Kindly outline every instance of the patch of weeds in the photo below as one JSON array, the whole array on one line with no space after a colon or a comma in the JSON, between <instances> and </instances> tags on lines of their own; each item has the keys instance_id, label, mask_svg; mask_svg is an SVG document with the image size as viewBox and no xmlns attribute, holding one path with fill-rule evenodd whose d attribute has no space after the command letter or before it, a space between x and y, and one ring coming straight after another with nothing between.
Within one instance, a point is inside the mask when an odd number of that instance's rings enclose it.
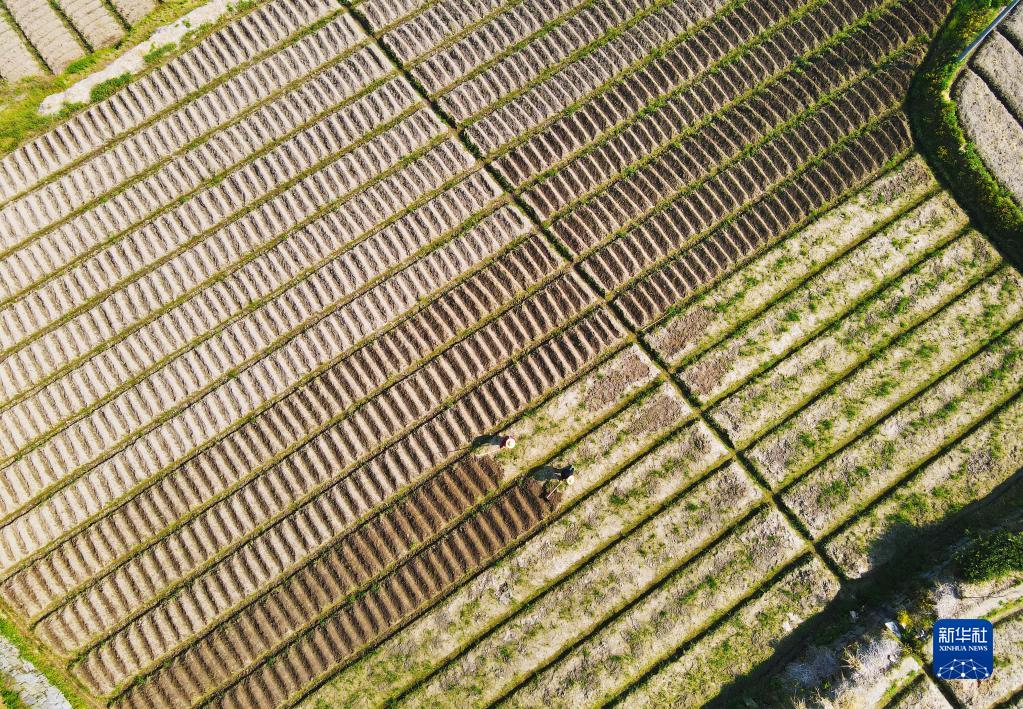
<instances>
[{"instance_id":1,"label":"patch of weeds","mask_svg":"<svg viewBox=\"0 0 1023 709\"><path fill-rule=\"evenodd\" d=\"M1002 578L1014 573L1023 572L1023 531L1001 530L975 539L956 555L956 560L961 577L970 582L980 582Z\"/></svg>"},{"instance_id":2,"label":"patch of weeds","mask_svg":"<svg viewBox=\"0 0 1023 709\"><path fill-rule=\"evenodd\" d=\"M90 90L90 102L95 103L99 102L108 98L121 88L128 84L132 78L130 73L125 73L111 78L97 84Z\"/></svg>"},{"instance_id":3,"label":"patch of weeds","mask_svg":"<svg viewBox=\"0 0 1023 709\"><path fill-rule=\"evenodd\" d=\"M0 701L6 709L22 709L27 706L22 699L20 694L13 686L10 678L5 675L0 675Z\"/></svg>"},{"instance_id":4,"label":"patch of weeds","mask_svg":"<svg viewBox=\"0 0 1023 709\"><path fill-rule=\"evenodd\" d=\"M89 54L73 61L66 67L64 73L69 75L80 74L94 67L98 60L98 56L95 54Z\"/></svg>"},{"instance_id":5,"label":"patch of weeds","mask_svg":"<svg viewBox=\"0 0 1023 709\"><path fill-rule=\"evenodd\" d=\"M142 56L146 65L153 65L160 61L162 57L163 57L175 49L177 45L173 42L169 42L152 49Z\"/></svg>"}]
</instances>

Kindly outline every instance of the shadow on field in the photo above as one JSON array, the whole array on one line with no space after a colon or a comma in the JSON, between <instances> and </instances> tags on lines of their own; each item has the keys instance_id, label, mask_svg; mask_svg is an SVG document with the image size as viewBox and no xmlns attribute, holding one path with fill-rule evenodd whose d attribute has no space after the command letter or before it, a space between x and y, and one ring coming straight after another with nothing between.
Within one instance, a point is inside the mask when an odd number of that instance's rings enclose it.
<instances>
[{"instance_id":1,"label":"shadow on field","mask_svg":"<svg viewBox=\"0 0 1023 709\"><path fill-rule=\"evenodd\" d=\"M1023 521L1023 467L987 495L937 523L920 527L907 523L894 526L872 546L871 562L878 565L864 577L851 581L844 581L838 595L823 611L801 625L777 645L772 656L749 673L728 684L708 706L719 707L756 707L791 706L791 697L780 682L779 672L811 644L825 645L849 630L856 623L850 619L850 611L856 611L861 618L872 610L882 611L923 588L927 581L927 572L946 561L969 534L986 532L1009 523L1018 527Z\"/></svg>"}]
</instances>

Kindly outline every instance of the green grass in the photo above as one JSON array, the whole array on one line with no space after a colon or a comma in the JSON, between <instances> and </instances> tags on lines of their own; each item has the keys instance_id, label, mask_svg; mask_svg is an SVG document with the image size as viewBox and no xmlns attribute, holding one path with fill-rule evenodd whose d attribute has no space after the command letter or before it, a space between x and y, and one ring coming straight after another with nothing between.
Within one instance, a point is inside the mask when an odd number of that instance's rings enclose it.
<instances>
[{"instance_id":1,"label":"green grass","mask_svg":"<svg viewBox=\"0 0 1023 709\"><path fill-rule=\"evenodd\" d=\"M115 77L108 79L97 84L91 89L90 96L90 102L96 103L110 97L118 90L129 83L132 77L131 73L124 73Z\"/></svg>"},{"instance_id":2,"label":"green grass","mask_svg":"<svg viewBox=\"0 0 1023 709\"><path fill-rule=\"evenodd\" d=\"M155 48L143 55L143 60L146 65L153 65L159 62L162 57L175 49L177 44L173 42L169 43L166 43Z\"/></svg>"},{"instance_id":3,"label":"green grass","mask_svg":"<svg viewBox=\"0 0 1023 709\"><path fill-rule=\"evenodd\" d=\"M21 697L20 693L12 686L10 678L5 675L0 675L0 703L7 709L22 709L26 706Z\"/></svg>"},{"instance_id":4,"label":"green grass","mask_svg":"<svg viewBox=\"0 0 1023 709\"><path fill-rule=\"evenodd\" d=\"M8 608L4 607L0 609L0 635L6 637L17 649L21 657L29 662L41 673L61 692L74 709L86 709L90 704L86 702L77 684L73 684L73 680L58 669L58 662L50 658L41 647L26 638L18 628L8 619L10 612ZM11 707L9 700L18 694L14 690L0 681L0 697L7 707ZM15 708L23 704L14 704Z\"/></svg>"},{"instance_id":5,"label":"green grass","mask_svg":"<svg viewBox=\"0 0 1023 709\"><path fill-rule=\"evenodd\" d=\"M934 42L910 89L908 107L916 142L943 184L955 197L981 231L993 239L1005 256L1017 264L1023 261L1023 212L1008 192L991 174L983 163L977 149L966 137L958 120L957 105L950 95L952 85L965 64L957 61L959 55L997 15L1000 7L998 0L958 0Z\"/></svg>"},{"instance_id":6,"label":"green grass","mask_svg":"<svg viewBox=\"0 0 1023 709\"><path fill-rule=\"evenodd\" d=\"M975 539L957 555L956 559L960 575L966 580L972 582L982 582L1006 577L1014 573L1023 572L1023 531L1000 530Z\"/></svg>"}]
</instances>

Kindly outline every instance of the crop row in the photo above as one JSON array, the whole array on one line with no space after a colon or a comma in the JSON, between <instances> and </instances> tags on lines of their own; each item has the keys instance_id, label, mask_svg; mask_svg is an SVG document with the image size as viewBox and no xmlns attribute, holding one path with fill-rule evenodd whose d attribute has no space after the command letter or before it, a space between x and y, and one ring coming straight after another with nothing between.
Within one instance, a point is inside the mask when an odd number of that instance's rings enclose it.
<instances>
[{"instance_id":1,"label":"crop row","mask_svg":"<svg viewBox=\"0 0 1023 709\"><path fill-rule=\"evenodd\" d=\"M309 507L334 506L337 495L355 510L337 521L358 519L361 510L372 509L447 461L471 443L476 431L493 429L596 357L608 347L621 340L611 320L597 312L503 370L404 437L398 439L381 454L349 475L344 475L360 457L360 450L370 451L387 436L366 440L375 423L352 416L313 440L313 446L271 468L255 482L213 508L213 516L235 509L246 510L243 527L233 541L203 536L202 541L216 548L220 558L235 553L239 544L256 533L255 543L262 548L273 549L275 538L302 520ZM97 647L96 656L81 667L91 685L108 692L123 672L122 660L115 655L120 643L107 643ZM193 539L191 524L169 539ZM210 556L196 547L193 559L204 564ZM316 545L321 536L288 535ZM403 399L428 400L423 393L406 392ZM102 658L113 653L115 658L105 664ZM472 378L462 374L462 382ZM247 545L240 553L251 551ZM332 519L328 511L322 517ZM219 529L231 529L221 523Z\"/></svg>"},{"instance_id":2,"label":"crop row","mask_svg":"<svg viewBox=\"0 0 1023 709\"><path fill-rule=\"evenodd\" d=\"M121 398L142 382L154 382L158 398L151 400L149 416L157 416L178 399L206 386L210 379L180 374L200 352L214 350L224 359L205 376L213 378L242 364L271 343L294 331L297 323L311 325L324 318L324 307L348 304L387 275L393 277L435 239L450 252L450 234L476 209L483 210L481 232L516 226L505 214L487 215L497 194L486 181L473 176L460 183L456 182L471 167L455 144L448 142L429 152L415 166L424 174L419 185L428 194L399 192L396 182L414 176L416 169L388 176L370 190L343 204L344 209L307 223L303 229L262 258L252 254L242 269L217 279L215 272L211 287L197 291L151 323L120 336L110 348L3 411L12 421L6 453L13 458L51 439L54 428L72 425ZM369 239L353 246L349 230L328 231L335 223L351 227L348 210L365 205L368 209L359 216L369 221ZM406 206L406 218L374 224L370 207L379 196L391 196L397 206ZM125 360L134 361L137 369L116 369L102 376L103 367ZM418 210L410 209L432 193L438 194L435 201ZM188 317L202 303L210 308L206 317ZM288 251L304 255L298 263L287 266ZM461 197L465 204L445 211L445 205ZM133 351L141 342L151 346L145 353ZM330 242L311 241L320 235L333 236ZM450 190L442 190L446 178L456 183ZM83 383L91 375L99 378L89 387ZM387 261L379 256L382 245L386 254L390 245ZM19 414L27 416L20 425L14 422ZM227 341L243 349L233 352ZM135 427L146 422L140 414Z\"/></svg>"},{"instance_id":3,"label":"crop row","mask_svg":"<svg viewBox=\"0 0 1023 709\"><path fill-rule=\"evenodd\" d=\"M269 0L204 38L193 48L132 82L109 98L76 114L44 135L29 141L0 160L0 199L6 200L38 184L70 165L140 127L166 109L178 104L191 95L206 88L231 72L275 46L289 41L311 24L336 12L338 6L328 0Z\"/></svg>"},{"instance_id":4,"label":"crop row","mask_svg":"<svg viewBox=\"0 0 1023 709\"><path fill-rule=\"evenodd\" d=\"M467 338L439 358L419 369L411 379L421 386L421 391L439 391L439 385L428 386L444 366L454 380L464 385L472 381L468 366L474 353L479 376L498 365L502 355L512 356L525 346L546 334L545 329L535 324L531 326L527 318L534 309L546 308L545 316L556 326L565 322L555 316L559 309L569 316L586 301L570 282L561 281L554 284L504 317ZM124 614L136 612L168 584L176 580L177 574L165 573L148 583L141 579L136 582L136 592L117 603L118 613L114 613L109 602L107 612L101 615L96 612L98 601L120 586L123 578L135 575L146 566L150 555L157 554L157 566L170 551L165 543L135 555L127 567L91 587L82 599L70 609L48 618L38 631L49 636L49 629L69 627L79 631L69 634L84 639L116 623ZM221 546L232 543L255 522L239 525L231 533L213 534L210 518L197 528L188 530L189 534L212 541L214 537ZM389 419L375 421L381 444L393 437L393 430L413 419L409 414L402 416L399 408ZM381 406L386 402L398 407L402 405L401 400L393 397L405 396L414 391L404 381L374 398L374 405ZM517 350L503 351L493 334L502 330L519 332ZM289 546L297 555L304 546L314 547L320 543L315 535ZM240 513L227 504L227 509L219 509L212 519L226 519ZM188 565L179 562L178 574L182 574L204 557L198 556ZM345 517L361 517L369 510L349 509ZM271 505L264 504L264 512L276 511L284 504L282 500ZM229 594L218 601L228 605L235 599ZM181 535L176 533L170 540L172 550ZM360 483L362 474L358 474L348 484ZM301 488L293 482L292 495L297 494ZM248 505L244 495L235 504ZM340 524L343 518L338 518L328 529ZM60 647L69 647L66 641L55 643ZM258 552L250 549L245 554L258 556ZM271 570L268 565L257 577ZM424 402L423 412L431 408Z\"/></svg>"},{"instance_id":5,"label":"crop row","mask_svg":"<svg viewBox=\"0 0 1023 709\"><path fill-rule=\"evenodd\" d=\"M957 105L961 106L959 117L963 130L982 156L985 164L1000 183L1005 186L1019 202L1023 202L1023 176L1019 171L1018 148L1023 139L1023 126L1000 99L985 80L971 70L966 68L957 81L954 89Z\"/></svg>"},{"instance_id":6,"label":"crop row","mask_svg":"<svg viewBox=\"0 0 1023 709\"><path fill-rule=\"evenodd\" d=\"M681 380L702 403L717 398L740 384L788 351L797 347L844 314L853 304L875 292L931 251L954 237L968 219L948 196L943 199L937 198L898 220L895 224L865 241L778 301L727 339L699 357L680 372Z\"/></svg>"},{"instance_id":7,"label":"crop row","mask_svg":"<svg viewBox=\"0 0 1023 709\"><path fill-rule=\"evenodd\" d=\"M729 680L737 679L770 657L778 640L821 611L838 594L839 582L816 557L808 556L760 590L759 594L739 608L722 623L659 667L634 690L625 695L624 701L646 706L673 704L686 707L701 706L714 697Z\"/></svg>"},{"instance_id":8,"label":"crop row","mask_svg":"<svg viewBox=\"0 0 1023 709\"><path fill-rule=\"evenodd\" d=\"M463 706L489 704L553 659L574 642L589 635L608 614L628 603L742 518L762 495L738 466L726 468L698 484L657 514L650 517L627 537L588 562L585 567L531 602L528 608L510 618L402 700L410 706Z\"/></svg>"},{"instance_id":9,"label":"crop row","mask_svg":"<svg viewBox=\"0 0 1023 709\"><path fill-rule=\"evenodd\" d=\"M1023 468L1023 445L1016 435L1023 425L1023 400L1018 397L921 469L912 470L907 479L826 541L826 552L850 578L857 578L891 561L945 517L990 494Z\"/></svg>"},{"instance_id":10,"label":"crop row","mask_svg":"<svg viewBox=\"0 0 1023 709\"><path fill-rule=\"evenodd\" d=\"M875 298L865 303L830 329L795 352L774 364L762 375L752 379L712 409L710 415L738 446L748 445L757 435L800 407L826 387L838 381L871 355L889 345L894 338L917 325L959 296L998 266L1001 260L988 242L977 233L969 232L898 279Z\"/></svg>"},{"instance_id":11,"label":"crop row","mask_svg":"<svg viewBox=\"0 0 1023 709\"><path fill-rule=\"evenodd\" d=\"M500 519L519 520L538 504L532 497L540 492L539 482L531 481L510 489L463 523L452 535L456 548L449 554L443 550L452 542L441 541L439 564L436 552L428 548L406 565L416 570L416 583L396 587L408 573L403 568L379 582L371 600L399 610L398 618L410 611L409 601L427 603L445 588L476 568L477 559L459 549L458 538L461 534L471 550L481 546L476 537L482 537L484 547L496 537L504 545L528 529L519 524L514 535L506 535ZM545 434L563 442L582 432L597 419L619 406L618 394L625 397L653 376L653 368L631 347L585 378L578 380L516 425L516 432L525 433L535 423L544 427ZM267 689L246 678L236 691L248 693L250 705L252 692L278 692L295 687L293 683L309 673L310 663L296 665L293 659L296 647L303 652L323 644L323 627L345 625L352 609L336 609L321 606L304 623L277 630L276 640L255 646L264 652L285 653L284 658L272 657L265 665L277 667L280 658L286 662L286 674ZM199 693L213 691L218 685L231 684L231 674L201 668L194 663L211 653L218 653L221 646L202 640L199 646L204 652L188 651L170 663L164 663L153 678L142 685L141 693L150 696L151 688L200 687ZM633 417L638 438L650 440L646 429L664 425L664 396L647 398L640 410L656 414L650 425L641 417ZM540 460L545 451L527 437L528 452L515 450L516 462L500 464L507 479ZM234 620L207 638L222 639L225 632L233 633L239 622ZM352 647L350 643L336 646L336 661L342 661ZM364 597L353 602L352 608L373 611ZM545 511L559 502L556 496L539 506ZM140 692L134 691L124 700L132 704ZM327 655L320 655L313 664L327 662ZM250 663L249 668L257 670L257 676L267 674ZM334 595L332 601L334 608L343 597ZM684 414L684 407L674 406L670 410ZM247 608L240 619L251 617L252 613ZM321 622L312 623L315 613L320 613ZM279 599L269 595L267 602L280 603ZM491 534L492 526L496 523L499 534ZM338 637L336 631L328 631L334 640ZM392 622L379 629L382 634Z\"/></svg>"},{"instance_id":12,"label":"crop row","mask_svg":"<svg viewBox=\"0 0 1023 709\"><path fill-rule=\"evenodd\" d=\"M874 125L897 125L902 116L889 114L900 99L899 91L908 85L909 72L893 71L863 83L828 105L800 120L793 130L781 133L755 152L731 165L679 198L673 195L644 212L642 225L620 233L594 251L585 261L585 269L603 289L614 292L702 234L719 225L732 214L765 196L769 189L805 169L806 164L829 153L858 132ZM570 239L579 238L577 243L590 245L603 242L606 234L625 215L591 211L587 221L574 222L583 229ZM693 152L687 157L697 165L700 153ZM708 152L702 152L703 159L713 161Z\"/></svg>"},{"instance_id":13,"label":"crop row","mask_svg":"<svg viewBox=\"0 0 1023 709\"><path fill-rule=\"evenodd\" d=\"M674 366L688 362L722 340L729 332L760 313L773 302L795 288L805 279L897 217L938 187L921 158L913 157L877 179L860 192L752 260L739 271L717 282L713 286L679 307L655 327L647 331L645 339L663 360Z\"/></svg>"},{"instance_id":14,"label":"crop row","mask_svg":"<svg viewBox=\"0 0 1023 709\"><path fill-rule=\"evenodd\" d=\"M392 126L395 121L412 111L417 102L407 85L397 79L347 108L305 129L267 153L198 191L195 195L136 228L134 217L127 218L123 225L105 224L100 220L88 225L87 214L45 236L45 240L72 238L82 242L66 248L68 262L55 264L54 271L5 304L4 319L10 326L10 345L52 328L57 323L94 305L116 288L121 288L215 231L252 211L298 211L308 202L307 212L369 181L423 145L423 132L436 135L440 132L426 116ZM347 178L321 196L316 191L327 186L316 183L331 174L331 168L345 170ZM381 130L367 135L358 122L369 118L380 121ZM208 165L193 172L189 179L201 184ZM131 191L122 194L128 204L133 204ZM32 247L44 248L44 242L35 242ZM96 207L101 213L109 202Z\"/></svg>"},{"instance_id":15,"label":"crop row","mask_svg":"<svg viewBox=\"0 0 1023 709\"><path fill-rule=\"evenodd\" d=\"M27 341L21 340L4 374L11 384L10 403L19 402L98 353L101 360L127 333L154 329L162 323L181 322L181 305L199 293L209 293L228 319L319 267L358 244L360 238L390 225L469 171L471 164L452 142L430 151L441 142L435 128L418 113L405 128L417 132L412 148L421 159L407 166L392 158L371 184L354 186L341 183L312 199L310 189L319 177L315 175L261 208L250 212L235 222L186 247L145 273L129 271L141 261L121 265L129 281L106 291L93 304L83 304ZM336 227L339 233L322 249L308 249L310 237ZM340 157L333 170L346 169L359 154ZM378 199L394 200L395 212L380 209ZM164 325L163 331L182 330L181 326ZM114 381L105 383L111 391L122 382ZM63 357L50 361L49 352L59 353ZM153 362L162 359L168 351L159 351ZM432 210L420 209L420 220ZM198 338L204 331L199 329L190 334ZM93 261L96 267L106 259L101 257ZM175 338L176 349L186 343ZM469 193L473 181L461 189ZM206 319L218 323L213 313ZM360 243L355 251L368 247Z\"/></svg>"},{"instance_id":16,"label":"crop row","mask_svg":"<svg viewBox=\"0 0 1023 709\"><path fill-rule=\"evenodd\" d=\"M547 312L535 313L522 306L487 326L399 385L381 388L416 368L420 360L503 305L500 297L512 298L533 279L545 279L555 267L554 259L543 245L533 241L401 324L401 326L349 353L337 331L341 354L334 360L306 371L296 390L279 400L254 400L259 409L201 447L201 454L187 447L164 463L165 474L157 475L160 466L147 466L130 476L121 477L117 489L100 473L82 479L76 486L91 502L74 513L72 489L51 499L41 510L61 511L69 530L121 496L110 493L141 493L137 485L153 475L154 493L165 508L183 514L196 505L211 501L287 456L319 434L342 435L359 422L365 422L378 440L355 434L340 452L374 448L410 421L414 421L446 399L500 363L499 354L520 349L530 341L544 337L556 323L569 319L591 299L571 279L557 282L532 299L533 304L548 304L552 298L563 298ZM218 472L198 491L190 480L212 466ZM492 287L485 297L477 295L482 286ZM419 342L418 350L408 347L410 342ZM43 547L43 538L32 547ZM351 414L355 420L343 422Z\"/></svg>"},{"instance_id":17,"label":"crop row","mask_svg":"<svg viewBox=\"0 0 1023 709\"><path fill-rule=\"evenodd\" d=\"M635 460L600 453L610 442L613 447L629 439L613 433L620 426L613 420L606 425L609 435L582 439L577 448L567 452L563 459L577 463L577 482L565 493L578 501L557 520L507 556L500 566L486 571L364 659L343 672L322 692L330 706L370 705L385 702L441 666L457 652L615 540L638 525L652 513L706 475L726 457L726 449L702 423L691 423L659 446ZM563 607L572 608L578 598Z\"/></svg>"},{"instance_id":18,"label":"crop row","mask_svg":"<svg viewBox=\"0 0 1023 709\"><path fill-rule=\"evenodd\" d=\"M165 117L118 142L43 185L4 204L0 211L0 234L5 252L25 243L29 236L58 222L128 182L145 175L145 193L137 189L104 206L106 223L120 231L125 212L135 201L134 211L144 217L147 199L166 198L149 206L150 212L179 197L181 188L196 187L188 179L188 162L179 156L186 150L200 169L208 169L203 163L212 160L213 175L238 160L280 138L306 122L310 113L319 113L373 81L386 73L386 61L370 48L350 16L344 15L249 67L216 88L179 107ZM23 257L14 273L34 264ZM59 259L44 264L47 271L60 267ZM117 201L125 202L130 206L117 210ZM290 87L284 95L272 98L285 87ZM201 138L203 150L192 150Z\"/></svg>"},{"instance_id":19,"label":"crop row","mask_svg":"<svg viewBox=\"0 0 1023 709\"><path fill-rule=\"evenodd\" d=\"M927 386L936 378L978 350L983 344L1006 330L1023 317L1022 277L1011 268L1004 268L972 289L931 318L904 335L864 365L819 396L791 418L762 438L749 451L749 458L773 487L800 475L827 455L855 437L899 402Z\"/></svg>"},{"instance_id":20,"label":"crop row","mask_svg":"<svg viewBox=\"0 0 1023 709\"><path fill-rule=\"evenodd\" d=\"M10 482L14 491L8 505L28 502L55 483L70 482L119 451L142 435L159 436L158 430L174 426L186 440L222 420L228 424L260 403L252 397L257 392L269 397L296 382L307 371L306 362L319 363L361 340L386 323L415 306L417 298L427 294L513 241L520 223L506 212L497 212L427 256L406 266L387 279L343 302L343 307L332 310L314 296L308 306L298 299L289 311L287 297L271 300L269 309L259 309L230 324L218 338L203 340L181 358L162 368L166 376L114 389L97 402L101 405L59 428L50 429L5 468L3 477ZM291 325L296 312L303 315L308 311L315 328L302 330ZM169 455L178 444L151 446L157 457ZM208 413L194 404L200 400L220 399ZM184 411L186 418L174 423L169 416ZM186 423L188 416L208 419L208 423L199 419ZM73 431L83 431L84 437L72 437ZM199 426L189 435L187 426ZM316 280L302 285L315 288Z\"/></svg>"},{"instance_id":21,"label":"crop row","mask_svg":"<svg viewBox=\"0 0 1023 709\"><path fill-rule=\"evenodd\" d=\"M637 98L628 93L616 99L621 105L613 119L621 125L585 145L583 150L566 161L557 161L530 183L523 196L543 218L557 220L593 194L597 203L616 200L610 196L620 189L634 202L632 186L657 180L657 165L664 163L678 170L691 146L722 143L719 163L725 164L736 135L750 129L744 140L752 146L765 134L870 69L865 63L860 71L835 72L834 59L845 55L850 38L872 27L868 17L886 11L882 4L844 7L830 4L802 6L742 7L761 19L755 24L729 16L715 22L673 48L674 63L660 67L661 60L647 68L671 73L673 80L664 82L665 96ZM788 56L806 61L806 69L799 74L786 73ZM587 103L565 120L571 120L600 104ZM615 94L632 88L630 80L614 86ZM689 183L701 174L684 171ZM892 49L899 47L899 37L889 39ZM546 130L534 139L543 145ZM737 24L735 28L721 29L726 24ZM602 93L600 103L611 97Z\"/></svg>"},{"instance_id":22,"label":"crop row","mask_svg":"<svg viewBox=\"0 0 1023 709\"><path fill-rule=\"evenodd\" d=\"M1023 21L1021 13L1015 12L1012 19L1006 21L1000 26L999 31L990 35L976 53L971 61L971 68L993 88L1018 122L1023 122L1023 52L1019 48L1023 43L1013 33L1023 31Z\"/></svg>"},{"instance_id":23,"label":"crop row","mask_svg":"<svg viewBox=\"0 0 1023 709\"><path fill-rule=\"evenodd\" d=\"M538 239L530 239L376 339L371 348L347 355L318 377L321 386L307 387L259 416L268 431L291 429L315 408L326 408L331 416L380 389L381 385L408 373L425 357L483 320L491 310L499 309L503 300L513 301L533 282L544 282L556 267L555 257ZM83 580L126 558L140 543L202 507L203 500L216 500L218 490L229 490L251 470L257 470L275 455L263 449L277 438L253 437L244 426L224 438L215 449L204 449L183 463L180 475L160 478L151 489L98 521L95 529L78 531L69 542L39 562L39 570L30 570L11 581L18 588L9 592L19 607L33 617L55 601L63 599L80 582L60 571L65 564L77 569Z\"/></svg>"},{"instance_id":24,"label":"crop row","mask_svg":"<svg viewBox=\"0 0 1023 709\"><path fill-rule=\"evenodd\" d=\"M694 559L684 561L663 583L577 644L553 663L514 691L508 699L509 706L590 706L610 701L724 612L750 594L799 551L803 543L777 510L761 509L753 517L738 524ZM726 504L730 514L733 503Z\"/></svg>"},{"instance_id":25,"label":"crop row","mask_svg":"<svg viewBox=\"0 0 1023 709\"><path fill-rule=\"evenodd\" d=\"M913 144L908 125L903 116L895 116L864 132L824 158L811 164L802 172L736 215L703 240L684 250L636 281L614 299L632 325L638 328L650 326L735 265L792 230L804 225L809 219L877 176L891 163L905 156Z\"/></svg>"},{"instance_id":26,"label":"crop row","mask_svg":"<svg viewBox=\"0 0 1023 709\"><path fill-rule=\"evenodd\" d=\"M901 478L906 472L925 460L929 454L956 439L1008 398L1018 392L1023 370L1023 329L1019 325L890 416L802 478L783 494L783 501L799 518L813 536L820 537Z\"/></svg>"}]
</instances>

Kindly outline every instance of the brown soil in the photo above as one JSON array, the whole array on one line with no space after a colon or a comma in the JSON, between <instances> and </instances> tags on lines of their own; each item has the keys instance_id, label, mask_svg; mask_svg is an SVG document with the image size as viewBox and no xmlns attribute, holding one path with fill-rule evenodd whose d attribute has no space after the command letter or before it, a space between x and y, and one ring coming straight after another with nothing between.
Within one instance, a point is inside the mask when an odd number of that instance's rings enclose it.
<instances>
[{"instance_id":1,"label":"brown soil","mask_svg":"<svg viewBox=\"0 0 1023 709\"><path fill-rule=\"evenodd\" d=\"M362 650L391 633L408 618L480 568L532 529L556 507L556 501L545 501L537 495L537 484L528 483L510 488L486 507L382 580L363 596L327 617L297 641L284 649L270 662L264 662L214 702L218 706L254 708L279 705L310 682L336 669ZM149 682L120 702L118 706L174 706L180 702L172 692L178 687L189 686L194 679L185 673L174 682Z\"/></svg>"}]
</instances>

